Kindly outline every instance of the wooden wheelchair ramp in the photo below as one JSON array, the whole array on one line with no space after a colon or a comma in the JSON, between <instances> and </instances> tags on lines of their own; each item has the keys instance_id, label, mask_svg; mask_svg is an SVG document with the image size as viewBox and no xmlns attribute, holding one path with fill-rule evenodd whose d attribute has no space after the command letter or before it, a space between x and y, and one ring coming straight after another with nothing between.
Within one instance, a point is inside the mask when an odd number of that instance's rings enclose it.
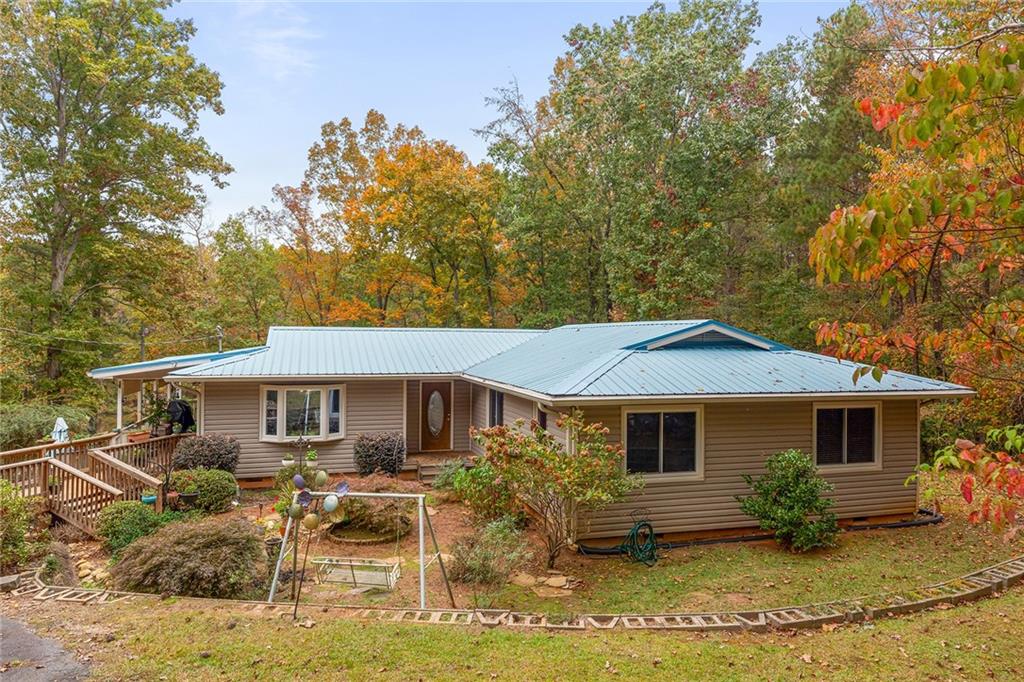
<instances>
[{"instance_id":1,"label":"wooden wheelchair ramp","mask_svg":"<svg viewBox=\"0 0 1024 682\"><path fill-rule=\"evenodd\" d=\"M83 450L78 449L49 453L33 459L17 461L0 466L0 477L12 483L23 497L41 498L46 510L96 538L99 514L108 505L117 500L138 500L145 489L159 487L163 482L138 466L153 469L168 463L180 437L169 436L137 444Z\"/></svg>"}]
</instances>

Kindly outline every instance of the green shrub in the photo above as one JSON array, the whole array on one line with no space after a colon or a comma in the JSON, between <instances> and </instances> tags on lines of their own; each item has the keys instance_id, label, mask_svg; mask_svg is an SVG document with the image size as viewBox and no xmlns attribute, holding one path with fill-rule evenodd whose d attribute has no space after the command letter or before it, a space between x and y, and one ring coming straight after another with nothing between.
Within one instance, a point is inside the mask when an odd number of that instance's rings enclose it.
<instances>
[{"instance_id":1,"label":"green shrub","mask_svg":"<svg viewBox=\"0 0 1024 682\"><path fill-rule=\"evenodd\" d=\"M532 558L528 550L522 533L517 526L517 519L510 517L503 517L489 523L469 536L459 539L453 544L451 565L448 572L450 578L457 582L494 586L503 585L510 576Z\"/></svg>"},{"instance_id":2,"label":"green shrub","mask_svg":"<svg viewBox=\"0 0 1024 682\"><path fill-rule=\"evenodd\" d=\"M218 469L209 469L199 468L186 470L176 471L171 474L171 487L180 492L194 491L198 493L196 505L199 509L208 513L219 513L229 509L238 489L236 480L231 473Z\"/></svg>"},{"instance_id":3,"label":"green shrub","mask_svg":"<svg viewBox=\"0 0 1024 682\"><path fill-rule=\"evenodd\" d=\"M5 574L20 566L28 557L29 547L26 538L31 520L31 500L21 496L18 488L5 479L0 479L0 573Z\"/></svg>"},{"instance_id":4,"label":"green shrub","mask_svg":"<svg viewBox=\"0 0 1024 682\"><path fill-rule=\"evenodd\" d=\"M452 481L452 490L458 498L467 504L474 515L481 520L493 520L508 516L522 516L522 510L510 488L499 476L496 467L485 461L473 467L455 472Z\"/></svg>"},{"instance_id":5,"label":"green shrub","mask_svg":"<svg viewBox=\"0 0 1024 682\"><path fill-rule=\"evenodd\" d=\"M354 444L354 461L358 472L362 475L368 475L379 471L391 475L397 475L406 461L406 444L403 434L398 432L367 433L358 434Z\"/></svg>"},{"instance_id":6,"label":"green shrub","mask_svg":"<svg viewBox=\"0 0 1024 682\"><path fill-rule=\"evenodd\" d=\"M139 538L151 534L161 526L161 519L152 507L139 501L122 500L113 503L104 508L100 513L98 521L98 534L103 538L105 547L109 550L116 553L126 547Z\"/></svg>"},{"instance_id":7,"label":"green shrub","mask_svg":"<svg viewBox=\"0 0 1024 682\"><path fill-rule=\"evenodd\" d=\"M465 475L460 473L456 478L456 489L480 516L501 516L521 505L530 507L543 521L540 529L547 556L547 567L551 569L562 551L576 542L580 529L578 522L582 515L624 499L629 492L643 485L643 477L627 473L624 463L625 455L620 445L608 442L609 429L600 423L586 420L578 409L559 417L559 426L572 435L573 449L535 422L528 425L521 419L511 426L503 425L472 432L474 440L484 447L484 455L478 459L479 466Z\"/></svg>"},{"instance_id":8,"label":"green shrub","mask_svg":"<svg viewBox=\"0 0 1024 682\"><path fill-rule=\"evenodd\" d=\"M217 469L233 473L236 469L240 454L240 445L235 437L214 433L183 438L173 453L173 469Z\"/></svg>"},{"instance_id":9,"label":"green shrub","mask_svg":"<svg viewBox=\"0 0 1024 682\"><path fill-rule=\"evenodd\" d=\"M817 474L816 467L811 457L798 450L789 450L767 458L765 475L754 481L750 475L743 475L754 494L745 498L740 497L741 509L747 515L757 519L761 528L773 532L777 541L791 551L801 552L820 547L834 546L839 529L836 515L830 510L834 502L824 496L833 490L833 486Z\"/></svg>"},{"instance_id":10,"label":"green shrub","mask_svg":"<svg viewBox=\"0 0 1024 682\"><path fill-rule=\"evenodd\" d=\"M67 423L72 437L81 437L87 434L91 413L81 408L59 405L6 403L0 406L0 451L31 446L44 439L48 440L57 417L63 417Z\"/></svg>"},{"instance_id":11,"label":"green shrub","mask_svg":"<svg viewBox=\"0 0 1024 682\"><path fill-rule=\"evenodd\" d=\"M460 459L452 459L444 462L438 471L432 483L432 487L437 490L454 490L454 480L459 471L463 470L466 467L464 461Z\"/></svg>"},{"instance_id":12,"label":"green shrub","mask_svg":"<svg viewBox=\"0 0 1024 682\"><path fill-rule=\"evenodd\" d=\"M266 582L266 559L261 528L244 519L236 518L225 522L219 519L210 519L189 523L176 523L165 526L151 535L141 538L124 549L119 560L111 570L111 575L119 589L161 594L229 598L258 597Z\"/></svg>"}]
</instances>

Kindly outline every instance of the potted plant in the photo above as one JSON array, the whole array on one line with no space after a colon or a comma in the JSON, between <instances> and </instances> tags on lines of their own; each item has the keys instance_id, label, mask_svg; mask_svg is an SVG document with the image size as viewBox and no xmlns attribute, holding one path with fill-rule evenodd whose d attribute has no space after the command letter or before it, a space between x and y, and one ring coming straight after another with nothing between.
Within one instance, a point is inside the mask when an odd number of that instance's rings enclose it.
<instances>
[{"instance_id":1,"label":"potted plant","mask_svg":"<svg viewBox=\"0 0 1024 682\"><path fill-rule=\"evenodd\" d=\"M282 462L282 466L292 466L295 462L295 457L291 451L287 451L282 457L281 464Z\"/></svg>"},{"instance_id":2,"label":"potted plant","mask_svg":"<svg viewBox=\"0 0 1024 682\"><path fill-rule=\"evenodd\" d=\"M314 449L310 448L306 451L305 458L307 463L314 464L318 461L318 452Z\"/></svg>"},{"instance_id":3,"label":"potted plant","mask_svg":"<svg viewBox=\"0 0 1024 682\"><path fill-rule=\"evenodd\" d=\"M190 476L182 477L178 484L178 498L180 505L187 508L191 508L197 501L199 494L197 482Z\"/></svg>"},{"instance_id":4,"label":"potted plant","mask_svg":"<svg viewBox=\"0 0 1024 682\"><path fill-rule=\"evenodd\" d=\"M152 488L147 488L142 491L140 498L140 501L144 504L151 505L155 505L157 498L157 491Z\"/></svg>"}]
</instances>

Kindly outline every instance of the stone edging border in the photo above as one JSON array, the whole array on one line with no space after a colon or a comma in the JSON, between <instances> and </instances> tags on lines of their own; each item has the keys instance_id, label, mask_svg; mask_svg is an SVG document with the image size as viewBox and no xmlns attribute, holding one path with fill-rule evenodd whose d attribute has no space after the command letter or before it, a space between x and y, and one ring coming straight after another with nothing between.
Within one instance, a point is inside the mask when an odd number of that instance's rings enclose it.
<instances>
[{"instance_id":1,"label":"stone edging border","mask_svg":"<svg viewBox=\"0 0 1024 682\"><path fill-rule=\"evenodd\" d=\"M473 625L530 629L577 631L588 630L685 630L689 631L756 632L780 629L814 628L828 624L861 622L922 611L943 604L951 605L1005 592L1010 586L1024 580L1024 556L1019 556L964 576L921 588L810 605L735 612L643 614L585 614L557 618L540 614L488 609L469 610L417 609L312 603L301 603L302 608L342 611L349 617L399 623L442 625ZM23 584L11 592L15 596L84 604L106 604L137 598L159 599L158 595L45 585L40 578L42 568L20 574ZM181 597L190 601L247 606L253 611L291 611L293 604L220 599Z\"/></svg>"}]
</instances>

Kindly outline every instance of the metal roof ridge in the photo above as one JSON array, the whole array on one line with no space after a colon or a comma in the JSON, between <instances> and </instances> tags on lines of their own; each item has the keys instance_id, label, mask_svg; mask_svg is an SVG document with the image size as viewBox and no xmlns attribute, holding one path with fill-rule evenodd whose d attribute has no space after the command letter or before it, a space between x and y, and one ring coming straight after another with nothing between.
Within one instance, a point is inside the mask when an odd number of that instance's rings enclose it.
<instances>
[{"instance_id":1,"label":"metal roof ridge","mask_svg":"<svg viewBox=\"0 0 1024 682\"><path fill-rule=\"evenodd\" d=\"M274 325L267 330L288 331L308 331L313 332L325 331L332 332L349 331L382 332L465 332L488 333L545 333L550 330L527 328L492 328L472 327L468 328L448 327L368 327L346 326L278 326Z\"/></svg>"},{"instance_id":2,"label":"metal roof ridge","mask_svg":"<svg viewBox=\"0 0 1024 682\"><path fill-rule=\"evenodd\" d=\"M672 320L643 320L612 322L574 323L560 325L551 329L600 327L652 326L657 325L664 325L683 324L694 325L712 321L708 318L696 318L694 319Z\"/></svg>"},{"instance_id":3,"label":"metal roof ridge","mask_svg":"<svg viewBox=\"0 0 1024 682\"><path fill-rule=\"evenodd\" d=\"M552 391L552 395L570 395L579 394L621 362L636 351L629 349L614 349L587 363L571 375Z\"/></svg>"}]
</instances>

